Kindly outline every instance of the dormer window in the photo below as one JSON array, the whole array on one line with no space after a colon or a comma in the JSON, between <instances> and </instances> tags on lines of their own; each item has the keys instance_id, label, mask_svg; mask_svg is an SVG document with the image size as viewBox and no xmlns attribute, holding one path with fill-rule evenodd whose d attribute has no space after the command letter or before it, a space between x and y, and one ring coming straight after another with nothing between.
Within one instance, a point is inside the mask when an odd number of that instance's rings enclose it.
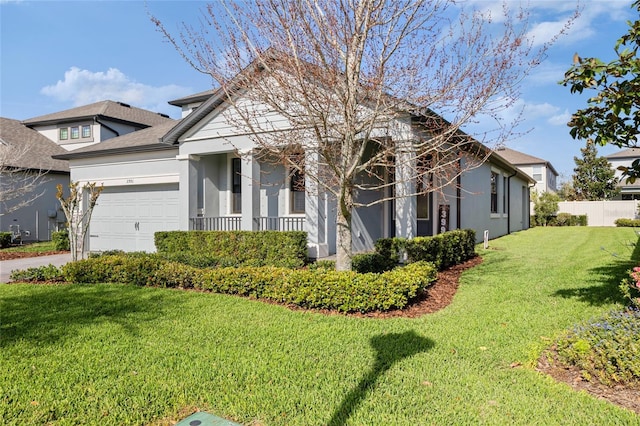
<instances>
[{"instance_id":1,"label":"dormer window","mask_svg":"<svg viewBox=\"0 0 640 426\"><path fill-rule=\"evenodd\" d=\"M82 128L82 138L90 138L91 136L91 126L89 125L83 125Z\"/></svg>"},{"instance_id":2,"label":"dormer window","mask_svg":"<svg viewBox=\"0 0 640 426\"><path fill-rule=\"evenodd\" d=\"M75 126L70 128L71 132L71 139L79 139L80 135L79 127Z\"/></svg>"},{"instance_id":3,"label":"dormer window","mask_svg":"<svg viewBox=\"0 0 640 426\"><path fill-rule=\"evenodd\" d=\"M62 140L66 140L69 138L68 129L69 128L60 128L59 131L59 139Z\"/></svg>"}]
</instances>

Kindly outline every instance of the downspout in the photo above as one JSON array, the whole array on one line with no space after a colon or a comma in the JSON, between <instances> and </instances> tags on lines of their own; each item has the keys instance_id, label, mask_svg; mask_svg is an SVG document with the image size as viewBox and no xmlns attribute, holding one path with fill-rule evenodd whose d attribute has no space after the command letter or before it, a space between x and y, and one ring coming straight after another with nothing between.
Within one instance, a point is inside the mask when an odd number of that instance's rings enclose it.
<instances>
[{"instance_id":1,"label":"downspout","mask_svg":"<svg viewBox=\"0 0 640 426\"><path fill-rule=\"evenodd\" d=\"M120 136L119 132L118 132L114 129L110 127L100 120L98 116L94 116L94 121L113 133L115 134L115 138L116 137Z\"/></svg>"},{"instance_id":2,"label":"downspout","mask_svg":"<svg viewBox=\"0 0 640 426\"><path fill-rule=\"evenodd\" d=\"M507 176L507 234L511 234L511 228L510 224L511 220L511 190L510 181L512 177L516 176L517 173L518 172L514 170L513 174L509 176Z\"/></svg>"}]
</instances>

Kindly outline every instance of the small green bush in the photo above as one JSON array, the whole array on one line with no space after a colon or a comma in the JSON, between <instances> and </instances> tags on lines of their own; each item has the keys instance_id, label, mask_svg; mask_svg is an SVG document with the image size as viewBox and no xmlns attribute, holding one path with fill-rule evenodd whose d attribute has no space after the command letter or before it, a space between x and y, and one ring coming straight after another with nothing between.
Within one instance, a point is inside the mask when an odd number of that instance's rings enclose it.
<instances>
[{"instance_id":1,"label":"small green bush","mask_svg":"<svg viewBox=\"0 0 640 426\"><path fill-rule=\"evenodd\" d=\"M11 243L11 236L12 236L11 232L0 232L0 249L9 247Z\"/></svg>"},{"instance_id":2,"label":"small green bush","mask_svg":"<svg viewBox=\"0 0 640 426\"><path fill-rule=\"evenodd\" d=\"M51 238L55 248L55 250L62 251L66 251L70 250L70 244L68 230L64 230L60 231L52 232Z\"/></svg>"},{"instance_id":3,"label":"small green bush","mask_svg":"<svg viewBox=\"0 0 640 426\"><path fill-rule=\"evenodd\" d=\"M266 265L296 268L305 265L307 261L307 236L305 232L295 231L256 231L164 231L155 233L155 242L158 253L165 255L171 255L175 253L192 253L186 256L209 256L209 259L219 259L222 264L232 264L236 266L261 266ZM202 259L189 260L184 256L183 262L189 264L198 264Z\"/></svg>"},{"instance_id":4,"label":"small green bush","mask_svg":"<svg viewBox=\"0 0 640 426\"><path fill-rule=\"evenodd\" d=\"M427 237L417 237L406 241L405 246L409 262L413 262L424 261L431 262L440 270L442 270L461 263L475 256L475 231L468 229L449 231L435 236Z\"/></svg>"},{"instance_id":5,"label":"small green bush","mask_svg":"<svg viewBox=\"0 0 640 426\"><path fill-rule=\"evenodd\" d=\"M640 219L632 219L622 218L615 220L614 224L618 227L640 227Z\"/></svg>"},{"instance_id":6,"label":"small green bush","mask_svg":"<svg viewBox=\"0 0 640 426\"><path fill-rule=\"evenodd\" d=\"M640 390L640 361L638 357L640 350L640 309L631 309L623 312L612 312L603 317L575 327L558 340L556 344L559 359L566 364L577 366L581 371L583 378L589 381L596 380L606 385L625 384Z\"/></svg>"},{"instance_id":7,"label":"small green bush","mask_svg":"<svg viewBox=\"0 0 640 426\"><path fill-rule=\"evenodd\" d=\"M10 273L10 280L18 282L61 282L65 280L61 269L51 264L50 265L29 268L22 270L15 270Z\"/></svg>"},{"instance_id":8,"label":"small green bush","mask_svg":"<svg viewBox=\"0 0 640 426\"><path fill-rule=\"evenodd\" d=\"M320 269L335 270L336 266L336 262L332 260L318 260L308 265L309 269Z\"/></svg>"},{"instance_id":9,"label":"small green bush","mask_svg":"<svg viewBox=\"0 0 640 426\"><path fill-rule=\"evenodd\" d=\"M391 263L389 258L382 255L379 253L375 252L373 253L361 253L352 256L352 270L359 273L381 273L392 269L397 263Z\"/></svg>"},{"instance_id":10,"label":"small green bush","mask_svg":"<svg viewBox=\"0 0 640 426\"><path fill-rule=\"evenodd\" d=\"M147 281L160 266L165 261L155 254L137 253L128 253L123 255L104 255L68 263L62 267L63 274L66 281L77 283L99 283L106 282L132 284L142 286L147 285Z\"/></svg>"}]
</instances>

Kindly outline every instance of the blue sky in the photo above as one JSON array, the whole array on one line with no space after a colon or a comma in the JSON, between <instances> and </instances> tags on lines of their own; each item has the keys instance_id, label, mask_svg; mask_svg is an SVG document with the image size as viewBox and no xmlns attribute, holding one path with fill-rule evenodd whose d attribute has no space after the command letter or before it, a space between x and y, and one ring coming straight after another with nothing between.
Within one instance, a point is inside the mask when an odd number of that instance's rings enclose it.
<instances>
[{"instance_id":1,"label":"blue sky","mask_svg":"<svg viewBox=\"0 0 640 426\"><path fill-rule=\"evenodd\" d=\"M166 104L169 100L210 89L212 84L210 78L193 70L155 28L148 16L149 11L162 20L170 31L179 32L181 23L197 24L205 2L194 1L20 1L0 0L0 116L21 120L106 99L121 101L143 108L166 113L175 118L181 114L178 108ZM508 147L550 161L562 176L570 176L574 166L573 157L578 155L583 142L571 139L566 124L572 112L586 105L586 96L571 95L569 89L557 84L571 64L574 52L583 57L598 57L604 60L613 60L615 41L627 31L626 21L639 18L630 7L632 0L581 0L582 12L566 36L559 39L548 52L546 60L523 82L520 106L524 106L524 120L519 130L527 133L509 142ZM530 0L529 5L531 11L530 28L534 43L542 43L554 34L576 7L577 0ZM482 8L494 8L501 2L493 0L468 0ZM601 155L616 152L614 147L600 148Z\"/></svg>"}]
</instances>

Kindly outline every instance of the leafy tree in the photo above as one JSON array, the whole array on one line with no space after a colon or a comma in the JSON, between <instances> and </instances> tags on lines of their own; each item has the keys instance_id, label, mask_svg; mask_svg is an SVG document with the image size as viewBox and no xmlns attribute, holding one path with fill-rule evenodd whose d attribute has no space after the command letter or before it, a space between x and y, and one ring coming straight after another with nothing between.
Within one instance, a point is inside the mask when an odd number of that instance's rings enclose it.
<instances>
[{"instance_id":1,"label":"leafy tree","mask_svg":"<svg viewBox=\"0 0 640 426\"><path fill-rule=\"evenodd\" d=\"M305 174L306 191L329 194L337 203L336 269L350 269L353 249L352 220L356 208L397 199L397 204L411 197L455 185L458 175L482 163L486 155L476 150L473 139L496 145L511 137L516 122L504 122L499 115L519 98L519 81L541 61L548 44L534 50L527 36L528 13L524 10L510 10L505 3L501 16L467 8L451 0L313 0L273 0L238 2L223 0L208 5L199 28L185 23L181 35L172 35L156 17L151 19L194 68L211 76L229 109L226 118L252 141L262 159L269 159ZM461 128L482 116L494 118L497 128L473 135L462 133ZM303 152L311 161L295 162L294 150ZM410 131L414 123L427 129L419 135ZM269 112L275 112L285 120L271 122Z\"/></svg>"},{"instance_id":2,"label":"leafy tree","mask_svg":"<svg viewBox=\"0 0 640 426\"><path fill-rule=\"evenodd\" d=\"M558 203L560 199L558 195L552 192L544 192L538 196L534 202L534 211L536 218L536 224L546 226L551 218L553 216L557 213L558 209Z\"/></svg>"},{"instance_id":3,"label":"leafy tree","mask_svg":"<svg viewBox=\"0 0 640 426\"><path fill-rule=\"evenodd\" d=\"M620 147L637 147L639 142L640 126L640 60L637 55L640 44L640 21L628 21L629 31L617 41L614 48L617 58L607 64L597 58L580 58L576 53L573 65L565 74L562 84L570 87L571 93L582 93L587 90L595 94L587 100L588 107L577 111L568 124L571 129L570 134L575 139L593 139L595 143L602 146L610 144ZM631 184L640 176L640 160L635 160L631 166L620 168ZM640 12L640 0L635 0L631 7Z\"/></svg>"},{"instance_id":4,"label":"leafy tree","mask_svg":"<svg viewBox=\"0 0 640 426\"><path fill-rule=\"evenodd\" d=\"M557 192L558 195L561 201L574 201L578 200L578 195L573 185L573 178L569 181L565 181L561 183L560 187Z\"/></svg>"},{"instance_id":5,"label":"leafy tree","mask_svg":"<svg viewBox=\"0 0 640 426\"><path fill-rule=\"evenodd\" d=\"M585 147L581 149L582 157L574 157L575 165L573 179L573 187L575 191L575 200L583 200L594 201L611 199L617 195L620 190L617 186L618 180L615 176L615 172L606 158L597 156L597 149L594 143L590 140L588 140Z\"/></svg>"}]
</instances>

